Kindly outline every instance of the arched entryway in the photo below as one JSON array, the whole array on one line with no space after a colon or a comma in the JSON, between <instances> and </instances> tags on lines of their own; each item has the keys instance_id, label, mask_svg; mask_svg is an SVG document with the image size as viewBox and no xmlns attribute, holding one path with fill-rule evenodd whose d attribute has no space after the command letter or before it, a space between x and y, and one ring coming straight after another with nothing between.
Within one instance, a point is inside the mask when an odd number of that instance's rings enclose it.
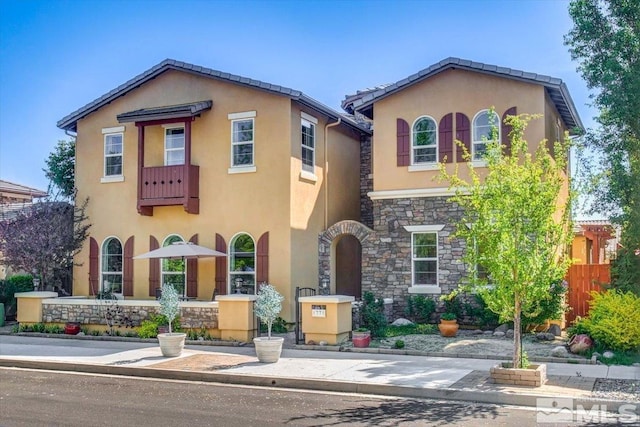
<instances>
[{"instance_id":1,"label":"arched entryway","mask_svg":"<svg viewBox=\"0 0 640 427\"><path fill-rule=\"evenodd\" d=\"M359 298L361 294L362 245L373 231L357 221L347 220L336 223L319 235L319 286L320 294L333 294L350 295Z\"/></svg>"}]
</instances>

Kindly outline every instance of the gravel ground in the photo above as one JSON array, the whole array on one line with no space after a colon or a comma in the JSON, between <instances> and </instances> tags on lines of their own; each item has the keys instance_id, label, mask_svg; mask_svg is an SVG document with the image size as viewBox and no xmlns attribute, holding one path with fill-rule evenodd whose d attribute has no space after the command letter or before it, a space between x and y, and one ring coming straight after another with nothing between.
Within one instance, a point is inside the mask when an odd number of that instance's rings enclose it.
<instances>
[{"instance_id":1,"label":"gravel ground","mask_svg":"<svg viewBox=\"0 0 640 427\"><path fill-rule=\"evenodd\" d=\"M640 380L599 379L597 379L592 394L594 398L603 398L621 400L633 402L640 402Z\"/></svg>"}]
</instances>

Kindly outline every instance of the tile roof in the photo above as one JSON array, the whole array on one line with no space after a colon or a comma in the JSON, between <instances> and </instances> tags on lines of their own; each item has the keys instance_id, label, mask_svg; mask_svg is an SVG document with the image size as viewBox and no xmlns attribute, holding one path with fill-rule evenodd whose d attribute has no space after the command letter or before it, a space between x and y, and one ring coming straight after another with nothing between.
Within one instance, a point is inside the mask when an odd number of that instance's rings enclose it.
<instances>
[{"instance_id":1,"label":"tile roof","mask_svg":"<svg viewBox=\"0 0 640 427\"><path fill-rule=\"evenodd\" d=\"M173 118L190 116L192 117L197 115L204 111L211 109L212 105L212 100L193 103L153 108L146 108L120 114L116 117L119 123L123 123L139 121L143 121L167 119Z\"/></svg>"},{"instance_id":2,"label":"tile roof","mask_svg":"<svg viewBox=\"0 0 640 427\"><path fill-rule=\"evenodd\" d=\"M11 182L4 180L0 180L0 192L4 192L22 195L29 195L33 197L44 197L48 194L44 191Z\"/></svg>"},{"instance_id":3,"label":"tile roof","mask_svg":"<svg viewBox=\"0 0 640 427\"><path fill-rule=\"evenodd\" d=\"M75 111L66 116L56 123L59 128L69 131L77 132L77 121L83 118L109 103L152 79L169 70L177 70L190 73L209 78L228 81L238 84L286 96L325 115L334 120L341 118L345 124L360 132L371 133L367 129L352 121L342 117L340 113L306 95L300 91L281 86L268 83L187 63L170 59L166 59L158 64Z\"/></svg>"},{"instance_id":4,"label":"tile roof","mask_svg":"<svg viewBox=\"0 0 640 427\"><path fill-rule=\"evenodd\" d=\"M358 111L371 116L373 103L397 92L407 87L448 69L463 69L526 82L543 85L568 128L584 128L565 83L560 79L549 76L457 58L449 57L399 81L389 85L385 85L376 90L364 90L362 96L349 96L343 101L342 106L348 112Z\"/></svg>"}]
</instances>

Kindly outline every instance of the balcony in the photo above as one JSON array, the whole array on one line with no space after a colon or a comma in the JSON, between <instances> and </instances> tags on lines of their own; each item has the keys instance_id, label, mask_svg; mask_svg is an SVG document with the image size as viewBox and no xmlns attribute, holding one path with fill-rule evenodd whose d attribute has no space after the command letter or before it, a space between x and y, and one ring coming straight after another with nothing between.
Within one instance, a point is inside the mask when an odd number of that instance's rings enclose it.
<instances>
[{"instance_id":1,"label":"balcony","mask_svg":"<svg viewBox=\"0 0 640 427\"><path fill-rule=\"evenodd\" d=\"M140 187L138 201L138 211L144 215L153 215L153 206L160 206L183 205L185 209L188 213L199 214L199 166L193 165L178 165L176 166L167 166L143 167L141 171Z\"/></svg>"}]
</instances>

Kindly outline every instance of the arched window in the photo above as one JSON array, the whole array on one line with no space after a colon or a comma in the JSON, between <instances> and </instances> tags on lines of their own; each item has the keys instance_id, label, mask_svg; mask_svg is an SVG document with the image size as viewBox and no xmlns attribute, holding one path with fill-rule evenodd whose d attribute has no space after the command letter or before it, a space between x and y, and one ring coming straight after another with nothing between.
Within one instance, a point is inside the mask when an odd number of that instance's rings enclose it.
<instances>
[{"instance_id":1,"label":"arched window","mask_svg":"<svg viewBox=\"0 0 640 427\"><path fill-rule=\"evenodd\" d=\"M115 237L110 237L105 240L102 246L102 258L101 291L116 294L123 294L123 246L119 239Z\"/></svg>"},{"instance_id":2,"label":"arched window","mask_svg":"<svg viewBox=\"0 0 640 427\"><path fill-rule=\"evenodd\" d=\"M417 165L415 164L433 163L437 162L437 126L435 120L429 117L421 117L414 123L412 131L412 164Z\"/></svg>"},{"instance_id":3,"label":"arched window","mask_svg":"<svg viewBox=\"0 0 640 427\"><path fill-rule=\"evenodd\" d=\"M256 290L255 281L256 280L255 273L256 262L255 243L253 239L250 235L242 233L237 235L231 240L229 254L230 261L229 264L229 272L231 293L240 293L255 294Z\"/></svg>"},{"instance_id":4,"label":"arched window","mask_svg":"<svg viewBox=\"0 0 640 427\"><path fill-rule=\"evenodd\" d=\"M180 296L185 296L185 287L186 279L185 281L186 263L184 259L163 258L161 264L162 285L167 284L172 284ZM185 242L179 235L171 235L166 238L163 243L163 248L177 242Z\"/></svg>"},{"instance_id":5,"label":"arched window","mask_svg":"<svg viewBox=\"0 0 640 427\"><path fill-rule=\"evenodd\" d=\"M486 144L489 142L495 142L500 141L500 120L497 114L488 110L482 110L473 118L472 133L472 160L475 161L482 160L486 151Z\"/></svg>"}]
</instances>

